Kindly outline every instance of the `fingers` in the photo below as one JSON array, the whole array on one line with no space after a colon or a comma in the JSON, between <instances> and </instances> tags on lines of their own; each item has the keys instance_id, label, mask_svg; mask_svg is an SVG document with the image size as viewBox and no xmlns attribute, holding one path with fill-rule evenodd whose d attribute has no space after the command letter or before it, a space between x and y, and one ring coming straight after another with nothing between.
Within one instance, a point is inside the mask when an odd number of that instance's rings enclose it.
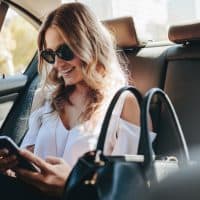
<instances>
[{"instance_id":1,"label":"fingers","mask_svg":"<svg viewBox=\"0 0 200 200\"><path fill-rule=\"evenodd\" d=\"M9 153L8 149L3 148L5 149L0 149L0 158L7 156Z\"/></svg>"},{"instance_id":2,"label":"fingers","mask_svg":"<svg viewBox=\"0 0 200 200\"><path fill-rule=\"evenodd\" d=\"M46 162L53 165L65 163L63 162L66 162L62 159L57 157L52 156L48 156L45 160Z\"/></svg>"},{"instance_id":3,"label":"fingers","mask_svg":"<svg viewBox=\"0 0 200 200\"><path fill-rule=\"evenodd\" d=\"M22 178L24 177L28 180L32 180L30 181L37 179L38 179L38 178L40 174L39 172L35 172L28 170L20 168L16 168L15 171L18 176Z\"/></svg>"},{"instance_id":4,"label":"fingers","mask_svg":"<svg viewBox=\"0 0 200 200\"><path fill-rule=\"evenodd\" d=\"M38 172L33 172L25 169L19 168L17 168L16 167L15 172L18 178L29 184L36 186L37 186L37 184L41 183L43 179L42 174L41 174Z\"/></svg>"},{"instance_id":5,"label":"fingers","mask_svg":"<svg viewBox=\"0 0 200 200\"><path fill-rule=\"evenodd\" d=\"M42 171L48 170L48 166L46 162L42 159L35 155L29 151L24 149L21 149L19 153L20 153L21 157L22 156L37 166L41 171L44 170Z\"/></svg>"},{"instance_id":6,"label":"fingers","mask_svg":"<svg viewBox=\"0 0 200 200\"><path fill-rule=\"evenodd\" d=\"M6 157L1 159L0 164L0 171L4 171L5 170L14 168L16 165L17 167L18 161L16 157L16 156L13 155L13 156Z\"/></svg>"},{"instance_id":7,"label":"fingers","mask_svg":"<svg viewBox=\"0 0 200 200\"><path fill-rule=\"evenodd\" d=\"M1 173L5 173L7 171L5 170L11 169L17 166L18 162L17 157L14 155L10 155L8 150L6 149L0 149L0 171Z\"/></svg>"}]
</instances>

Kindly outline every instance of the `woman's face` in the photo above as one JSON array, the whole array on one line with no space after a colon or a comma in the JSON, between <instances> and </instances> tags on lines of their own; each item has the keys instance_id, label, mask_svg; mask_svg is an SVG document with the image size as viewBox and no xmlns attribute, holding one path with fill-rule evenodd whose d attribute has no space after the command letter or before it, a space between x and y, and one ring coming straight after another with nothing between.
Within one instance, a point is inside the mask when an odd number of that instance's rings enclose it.
<instances>
[{"instance_id":1,"label":"woman's face","mask_svg":"<svg viewBox=\"0 0 200 200\"><path fill-rule=\"evenodd\" d=\"M75 85L79 83L83 80L83 77L81 69L81 61L75 54L72 60L67 61L63 59L59 58L56 54L55 58L55 62L56 63L52 64L54 69L58 72L58 76L63 78L66 86L69 85ZM61 35L55 27L51 27L47 29L45 36L46 45L46 49L50 49L54 51L55 52L61 45L66 44L66 43Z\"/></svg>"}]
</instances>

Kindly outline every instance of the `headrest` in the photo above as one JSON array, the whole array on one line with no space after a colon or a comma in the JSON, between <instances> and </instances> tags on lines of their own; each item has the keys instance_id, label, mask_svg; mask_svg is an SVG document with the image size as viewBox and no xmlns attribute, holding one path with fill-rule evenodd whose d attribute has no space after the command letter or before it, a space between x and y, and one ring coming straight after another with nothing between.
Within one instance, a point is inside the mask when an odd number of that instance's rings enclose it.
<instances>
[{"instance_id":1,"label":"headrest","mask_svg":"<svg viewBox=\"0 0 200 200\"><path fill-rule=\"evenodd\" d=\"M195 41L200 41L200 23L194 22L196 23L185 24L173 26L170 27L169 30L168 34L169 40L175 43L185 43Z\"/></svg>"},{"instance_id":2,"label":"headrest","mask_svg":"<svg viewBox=\"0 0 200 200\"><path fill-rule=\"evenodd\" d=\"M109 30L114 36L116 40L117 46L121 48L136 47L140 46L137 38L136 31L134 25L133 18L131 17L123 17L121 18L117 18L109 20L103 21L102 21L103 23Z\"/></svg>"}]
</instances>

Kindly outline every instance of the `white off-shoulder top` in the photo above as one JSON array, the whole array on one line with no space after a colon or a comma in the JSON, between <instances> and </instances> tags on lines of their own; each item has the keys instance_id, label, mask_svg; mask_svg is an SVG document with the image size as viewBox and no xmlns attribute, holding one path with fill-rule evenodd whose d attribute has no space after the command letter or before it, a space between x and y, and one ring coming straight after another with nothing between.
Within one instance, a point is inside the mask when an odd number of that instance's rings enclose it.
<instances>
[{"instance_id":1,"label":"white off-shoulder top","mask_svg":"<svg viewBox=\"0 0 200 200\"><path fill-rule=\"evenodd\" d=\"M78 125L69 130L65 128L59 116L56 112L52 112L51 104L47 101L43 106L33 112L30 117L29 122L29 129L20 147L25 148L31 145L35 145L34 153L44 159L48 156L55 156L63 158L72 168L80 156L87 152L95 149L100 131L103 120L103 114L102 119L98 120L97 126L93 129L87 132L87 126L89 126L91 122L87 121L84 123ZM138 142L139 144L140 127L139 127L120 118L124 103L127 93L123 93L119 99L116 105L111 118L108 130L105 144L104 149L104 154L114 155L133 154L137 154ZM156 134L150 131L152 142Z\"/></svg>"}]
</instances>

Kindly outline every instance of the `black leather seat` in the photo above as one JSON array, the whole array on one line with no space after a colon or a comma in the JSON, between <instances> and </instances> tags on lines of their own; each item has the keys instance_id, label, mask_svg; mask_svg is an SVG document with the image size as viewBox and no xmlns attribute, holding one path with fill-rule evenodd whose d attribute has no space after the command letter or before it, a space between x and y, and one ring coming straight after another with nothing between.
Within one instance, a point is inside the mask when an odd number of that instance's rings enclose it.
<instances>
[{"instance_id":1,"label":"black leather seat","mask_svg":"<svg viewBox=\"0 0 200 200\"><path fill-rule=\"evenodd\" d=\"M143 199L144 200L155 200L159 199L166 200L199 200L200 198L200 188L199 190L200 182L200 149L199 147L191 150L193 156L194 154L197 159L197 161L193 162L194 163L170 175L157 184L152 185L151 189L150 190L150 194L145 195Z\"/></svg>"},{"instance_id":2,"label":"black leather seat","mask_svg":"<svg viewBox=\"0 0 200 200\"><path fill-rule=\"evenodd\" d=\"M172 47L168 49L167 58L167 62L166 79L164 89L170 97L174 105L180 120L189 150L196 146L200 145L200 133L199 135L200 127L200 92L199 88L200 82L200 33L200 23L194 23L192 24L188 24L177 26L172 26L169 30L169 39L176 44ZM197 159L191 154L192 159Z\"/></svg>"}]
</instances>

